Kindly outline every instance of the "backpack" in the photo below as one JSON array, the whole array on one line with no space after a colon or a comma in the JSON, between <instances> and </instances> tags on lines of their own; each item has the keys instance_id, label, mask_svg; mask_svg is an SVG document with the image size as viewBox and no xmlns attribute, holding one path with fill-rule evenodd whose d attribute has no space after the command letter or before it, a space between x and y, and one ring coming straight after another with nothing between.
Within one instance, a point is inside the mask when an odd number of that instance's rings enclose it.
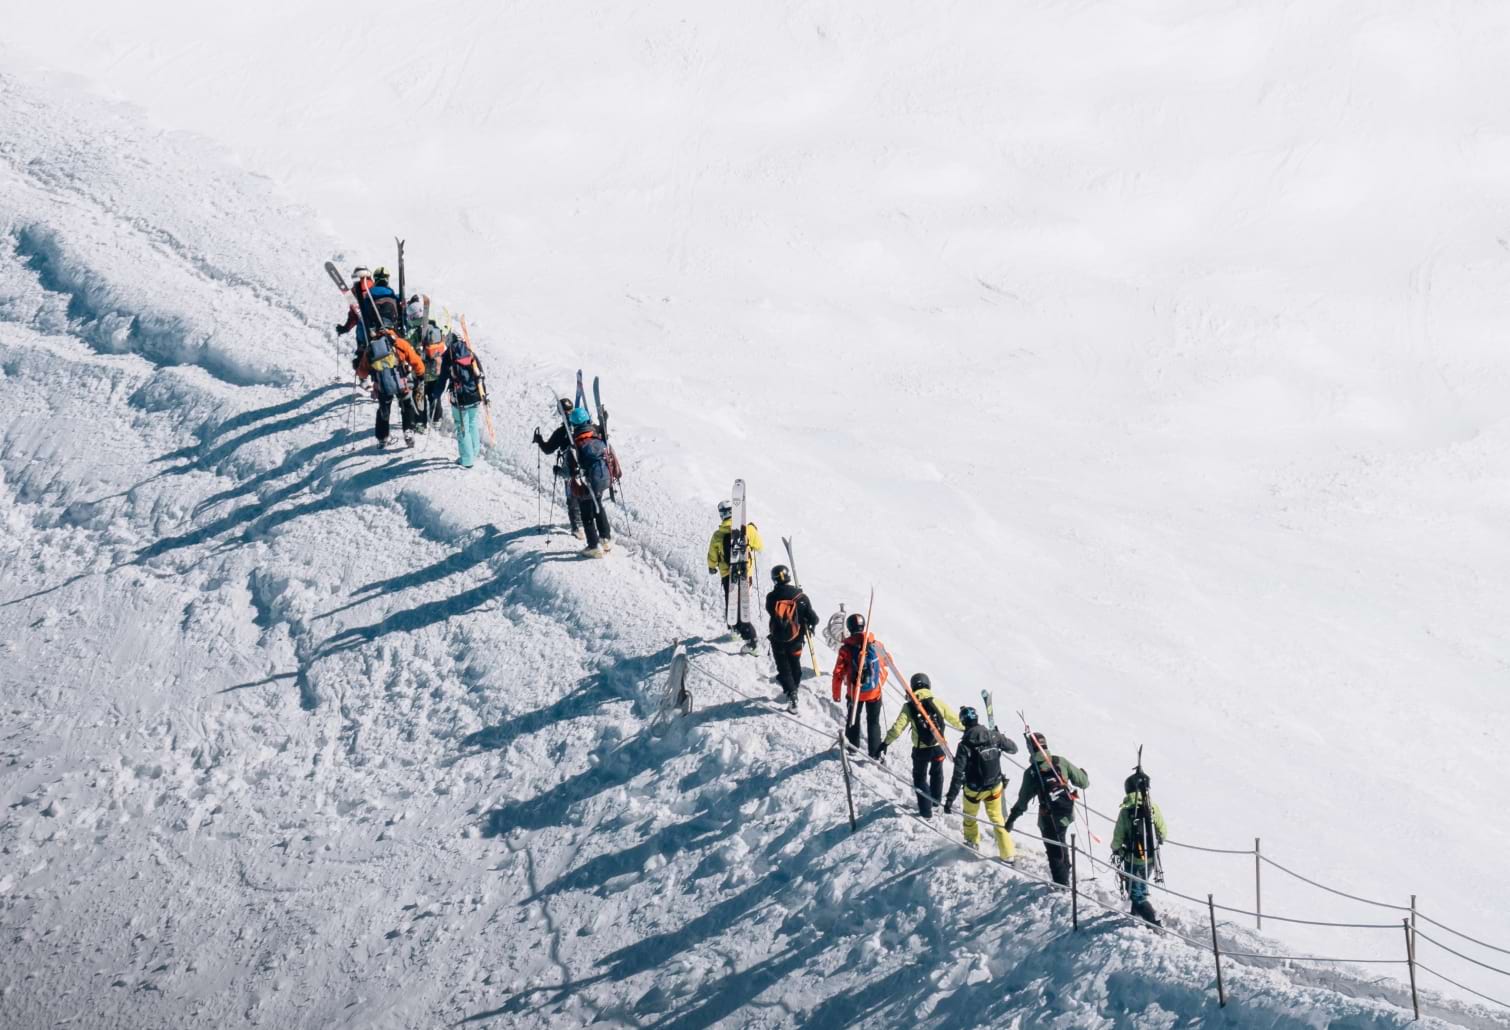
<instances>
[{"instance_id":1,"label":"backpack","mask_svg":"<svg viewBox=\"0 0 1510 1030\"><path fill-rule=\"evenodd\" d=\"M963 760L965 765L964 774L965 786L976 791L990 789L1003 781L1000 758L1001 749L997 741L997 735L987 727L978 724L968 729L956 752L956 760Z\"/></svg>"},{"instance_id":2,"label":"backpack","mask_svg":"<svg viewBox=\"0 0 1510 1030\"><path fill-rule=\"evenodd\" d=\"M460 337L453 335L450 342L452 403L459 407L475 406L487 397L479 363L464 340Z\"/></svg>"},{"instance_id":3,"label":"backpack","mask_svg":"<svg viewBox=\"0 0 1510 1030\"><path fill-rule=\"evenodd\" d=\"M425 365L425 378L427 382L432 382L440 378L446 347L443 331L436 325L426 325L420 335L419 341Z\"/></svg>"},{"instance_id":4,"label":"backpack","mask_svg":"<svg viewBox=\"0 0 1510 1030\"><path fill-rule=\"evenodd\" d=\"M941 733L944 722L932 696L921 698L922 713L910 697L907 703L907 708L917 736L916 748L937 748L941 742L936 739L930 725L930 719L932 727L939 727ZM997 765L999 775L999 759Z\"/></svg>"},{"instance_id":5,"label":"backpack","mask_svg":"<svg viewBox=\"0 0 1510 1030\"><path fill-rule=\"evenodd\" d=\"M1038 779L1040 803L1056 822L1062 823L1073 820L1077 796L1060 774L1046 777L1039 762L1035 758L1032 763L1032 767ZM1054 766L1056 774L1059 769Z\"/></svg>"},{"instance_id":6,"label":"backpack","mask_svg":"<svg viewBox=\"0 0 1510 1030\"><path fill-rule=\"evenodd\" d=\"M776 601L773 607L773 614L770 622L769 635L773 643L781 645L797 644L801 640L803 628L801 624L799 601L804 595L799 592L791 598Z\"/></svg>"},{"instance_id":7,"label":"backpack","mask_svg":"<svg viewBox=\"0 0 1510 1030\"><path fill-rule=\"evenodd\" d=\"M376 286L369 291L369 296L376 311L382 321L382 326L386 328L398 325L400 321L400 308L398 299L388 287Z\"/></svg>"},{"instance_id":8,"label":"backpack","mask_svg":"<svg viewBox=\"0 0 1510 1030\"><path fill-rule=\"evenodd\" d=\"M600 492L607 489L611 475L608 463L607 444L590 428L575 437L574 442L579 460L579 469L594 489Z\"/></svg>"},{"instance_id":9,"label":"backpack","mask_svg":"<svg viewBox=\"0 0 1510 1030\"><path fill-rule=\"evenodd\" d=\"M392 340L386 332L377 332L368 337L368 360L369 368L375 372L381 372L396 367L398 359L394 351Z\"/></svg>"},{"instance_id":10,"label":"backpack","mask_svg":"<svg viewBox=\"0 0 1510 1030\"><path fill-rule=\"evenodd\" d=\"M864 667L860 670L858 675L853 675L850 683L858 687L858 692L864 692L879 681L881 666L879 654L879 646L874 640L865 649ZM850 651L853 661L858 661L861 643L843 645Z\"/></svg>"}]
</instances>

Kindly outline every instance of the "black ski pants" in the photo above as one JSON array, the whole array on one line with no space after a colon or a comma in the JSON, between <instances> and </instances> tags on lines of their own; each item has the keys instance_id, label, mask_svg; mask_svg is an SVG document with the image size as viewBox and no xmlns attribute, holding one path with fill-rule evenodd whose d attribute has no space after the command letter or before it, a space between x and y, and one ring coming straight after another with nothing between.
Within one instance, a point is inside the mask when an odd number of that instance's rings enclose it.
<instances>
[{"instance_id":1,"label":"black ski pants","mask_svg":"<svg viewBox=\"0 0 1510 1030\"><path fill-rule=\"evenodd\" d=\"M377 409L375 429L375 437L380 442L385 441L390 433L391 404L397 399L403 432L412 434L418 420L412 395L402 395L397 397L380 393L377 398Z\"/></svg>"},{"instance_id":2,"label":"black ski pants","mask_svg":"<svg viewBox=\"0 0 1510 1030\"><path fill-rule=\"evenodd\" d=\"M858 702L854 721L850 723L846 730L847 739L852 746L858 747L860 738L860 722L864 720L866 727L868 751L871 758L878 758L883 738L881 723L881 699Z\"/></svg>"},{"instance_id":3,"label":"black ski pants","mask_svg":"<svg viewBox=\"0 0 1510 1030\"><path fill-rule=\"evenodd\" d=\"M1040 811L1038 822L1040 833L1044 839L1051 875L1055 883L1064 886L1069 886L1071 881L1071 860L1069 850L1066 843L1067 825L1061 824L1047 813Z\"/></svg>"},{"instance_id":4,"label":"black ski pants","mask_svg":"<svg viewBox=\"0 0 1510 1030\"><path fill-rule=\"evenodd\" d=\"M444 398L446 390L446 379L438 378L424 383L425 398L424 403L426 419L432 425L441 422L444 410Z\"/></svg>"},{"instance_id":5,"label":"black ski pants","mask_svg":"<svg viewBox=\"0 0 1510 1030\"><path fill-rule=\"evenodd\" d=\"M740 636L748 643L754 643L757 639L757 634L754 626L750 623L739 620L737 614L737 604L735 605L736 619L733 627ZM726 620L730 609L731 599L731 591L737 590L737 584L733 583L729 575L722 575L721 580L724 592ZM753 590L753 585L749 589Z\"/></svg>"},{"instance_id":6,"label":"black ski pants","mask_svg":"<svg viewBox=\"0 0 1510 1030\"><path fill-rule=\"evenodd\" d=\"M778 680L785 694L792 700L796 699L802 675L802 663L803 653L800 648L794 652L789 650L786 646L779 646L772 640L772 651L775 662Z\"/></svg>"},{"instance_id":7,"label":"black ski pants","mask_svg":"<svg viewBox=\"0 0 1510 1030\"><path fill-rule=\"evenodd\" d=\"M943 798L943 781L944 753L940 747L914 748L912 752L912 775L919 812L924 818L931 818L934 806L941 806Z\"/></svg>"},{"instance_id":8,"label":"black ski pants","mask_svg":"<svg viewBox=\"0 0 1510 1030\"><path fill-rule=\"evenodd\" d=\"M599 546L600 541L612 541L612 532L605 501L602 494L590 485L585 485L582 489L588 493L578 500L588 548Z\"/></svg>"}]
</instances>

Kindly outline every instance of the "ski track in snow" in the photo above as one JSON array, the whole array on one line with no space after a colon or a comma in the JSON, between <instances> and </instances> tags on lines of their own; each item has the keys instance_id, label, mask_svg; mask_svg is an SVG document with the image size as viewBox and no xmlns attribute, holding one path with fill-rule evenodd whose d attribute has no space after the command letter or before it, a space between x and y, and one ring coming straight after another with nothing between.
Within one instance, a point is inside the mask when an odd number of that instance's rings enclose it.
<instances>
[{"instance_id":1,"label":"ski track in snow","mask_svg":"<svg viewBox=\"0 0 1510 1030\"><path fill-rule=\"evenodd\" d=\"M0 889L8 959L0 968L0 1025L368 1027L486 1026L1174 1026L1216 1017L1209 955L1102 913L1071 936L1065 899L976 863L875 799L896 789L862 765L861 832L849 834L835 757L764 703L734 696L697 668L774 697L765 664L728 655L698 560L705 519L634 480L616 551L606 562L580 561L569 538L535 533L536 495L524 445L546 386L479 339L493 371L500 448L470 474L456 469L449 435L396 455L370 451L370 409L336 381L317 257L330 249L304 214L194 142L147 131L122 114L64 94L44 98L0 76L0 677L5 682ZM1405 1026L1401 989L1340 971L1294 972L1234 961L1227 969L1232 1026ZM675 637L691 639L696 710L651 734L647 728ZM1435 1000L1432 1010L1462 1025L1491 1025L1483 1011ZM1175 908L1174 924L1198 936L1202 919ZM809 693L803 718L833 724Z\"/></svg>"}]
</instances>

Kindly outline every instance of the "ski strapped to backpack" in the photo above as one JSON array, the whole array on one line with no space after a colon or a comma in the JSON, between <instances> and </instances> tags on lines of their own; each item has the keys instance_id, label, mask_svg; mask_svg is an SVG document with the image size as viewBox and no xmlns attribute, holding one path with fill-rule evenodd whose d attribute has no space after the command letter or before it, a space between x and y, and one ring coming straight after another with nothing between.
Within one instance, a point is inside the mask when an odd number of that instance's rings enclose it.
<instances>
[{"instance_id":1,"label":"ski strapped to backpack","mask_svg":"<svg viewBox=\"0 0 1510 1030\"><path fill-rule=\"evenodd\" d=\"M993 730L997 730L997 725L994 716L994 712L993 699L991 693L987 690L983 689L981 692L982 701L987 717L988 726Z\"/></svg>"},{"instance_id":2,"label":"ski strapped to backpack","mask_svg":"<svg viewBox=\"0 0 1510 1030\"><path fill-rule=\"evenodd\" d=\"M485 376L480 370L480 363L474 362L473 367L477 382L478 389L484 408L484 415L489 437L489 446L496 446L496 437L485 382ZM469 352L469 356L475 359L477 352L472 343L467 323L464 314L459 316L459 323L462 330L462 337Z\"/></svg>"},{"instance_id":3,"label":"ski strapped to backpack","mask_svg":"<svg viewBox=\"0 0 1510 1030\"><path fill-rule=\"evenodd\" d=\"M616 502L620 501L619 494L621 490L622 471L620 463L610 442L609 435L608 413L601 403L600 378L595 375L593 381L593 399L599 427L606 450L606 459L608 463L610 476L610 497Z\"/></svg>"},{"instance_id":4,"label":"ski strapped to backpack","mask_svg":"<svg viewBox=\"0 0 1510 1030\"><path fill-rule=\"evenodd\" d=\"M397 249L398 274L399 284L398 288L399 300L399 324L402 332L408 332L407 313L407 296L405 288L405 274L404 251L405 241L395 237Z\"/></svg>"},{"instance_id":5,"label":"ski strapped to backpack","mask_svg":"<svg viewBox=\"0 0 1510 1030\"><path fill-rule=\"evenodd\" d=\"M793 585L801 589L793 551L792 537L782 537L782 541L788 557L788 563L791 574ZM819 676L823 675L819 668L815 643L810 629L803 628L803 634L807 644L814 675Z\"/></svg>"},{"instance_id":6,"label":"ski strapped to backpack","mask_svg":"<svg viewBox=\"0 0 1510 1030\"><path fill-rule=\"evenodd\" d=\"M565 435L566 445L562 450L572 489L572 494L578 498L585 497L591 503L594 517L598 510L599 499L586 483L580 461L573 440L574 435L569 420L567 411L562 410L559 398L552 392L552 405L559 415Z\"/></svg>"},{"instance_id":7,"label":"ski strapped to backpack","mask_svg":"<svg viewBox=\"0 0 1510 1030\"><path fill-rule=\"evenodd\" d=\"M862 630L862 640L858 655L855 671L855 680L851 694L847 726L858 726L858 697L862 687L868 647L871 636L871 616L873 612L875 590L872 586L864 626Z\"/></svg>"},{"instance_id":8,"label":"ski strapped to backpack","mask_svg":"<svg viewBox=\"0 0 1510 1030\"><path fill-rule=\"evenodd\" d=\"M1037 761L1031 763L1039 782L1040 802L1055 819L1062 819L1067 816L1073 820L1078 795L1056 766L1051 755L1039 744L1022 711L1017 713L1023 722L1024 736L1029 748L1030 755L1041 756L1052 774L1053 785L1046 781L1041 767Z\"/></svg>"},{"instance_id":9,"label":"ski strapped to backpack","mask_svg":"<svg viewBox=\"0 0 1510 1030\"><path fill-rule=\"evenodd\" d=\"M925 705L917 696L911 686L910 680L903 676L889 651L883 647L881 650L884 661L892 673L902 684L907 697L914 709L921 717L932 734L938 746L943 748L950 761L954 761L954 753L950 748L939 724L935 722L933 716Z\"/></svg>"},{"instance_id":10,"label":"ski strapped to backpack","mask_svg":"<svg viewBox=\"0 0 1510 1030\"><path fill-rule=\"evenodd\" d=\"M1148 779L1141 766L1142 745L1139 745L1135 770L1136 782L1139 788L1135 793L1135 801L1131 831L1125 847L1129 849L1133 858L1146 865L1146 878L1160 883L1164 881L1157 831L1152 812L1152 805L1148 791ZM1123 889L1127 890L1127 881L1123 880Z\"/></svg>"}]
</instances>

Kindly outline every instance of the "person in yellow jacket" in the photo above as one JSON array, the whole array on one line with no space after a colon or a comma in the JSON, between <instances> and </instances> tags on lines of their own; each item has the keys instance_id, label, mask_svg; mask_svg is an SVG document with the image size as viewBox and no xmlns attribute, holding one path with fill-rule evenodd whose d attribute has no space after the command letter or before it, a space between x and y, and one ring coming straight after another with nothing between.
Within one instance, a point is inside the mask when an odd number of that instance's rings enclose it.
<instances>
[{"instance_id":1,"label":"person in yellow jacket","mask_svg":"<svg viewBox=\"0 0 1510 1030\"><path fill-rule=\"evenodd\" d=\"M709 573L720 575L725 597L725 610L728 611L731 582L730 551L730 540L733 529L732 521L733 507L732 502L726 500L719 503L720 524L713 534L708 547L707 561ZM745 541L752 558L746 564L747 589L752 591L755 572L754 554L763 550L763 541L755 523L747 521L745 525ZM743 652L751 654L755 653L758 647L757 636L754 626L736 615L733 627L745 641Z\"/></svg>"},{"instance_id":2,"label":"person in yellow jacket","mask_svg":"<svg viewBox=\"0 0 1510 1030\"><path fill-rule=\"evenodd\" d=\"M920 816L931 820L934 807L943 804L943 768L946 752L943 742L936 737L934 732L943 733L947 725L963 732L965 728L955 711L943 700L932 695L930 678L925 673L915 673L910 680L912 696L904 706L884 739L880 749L881 755L910 726L912 738L912 777Z\"/></svg>"}]
</instances>

